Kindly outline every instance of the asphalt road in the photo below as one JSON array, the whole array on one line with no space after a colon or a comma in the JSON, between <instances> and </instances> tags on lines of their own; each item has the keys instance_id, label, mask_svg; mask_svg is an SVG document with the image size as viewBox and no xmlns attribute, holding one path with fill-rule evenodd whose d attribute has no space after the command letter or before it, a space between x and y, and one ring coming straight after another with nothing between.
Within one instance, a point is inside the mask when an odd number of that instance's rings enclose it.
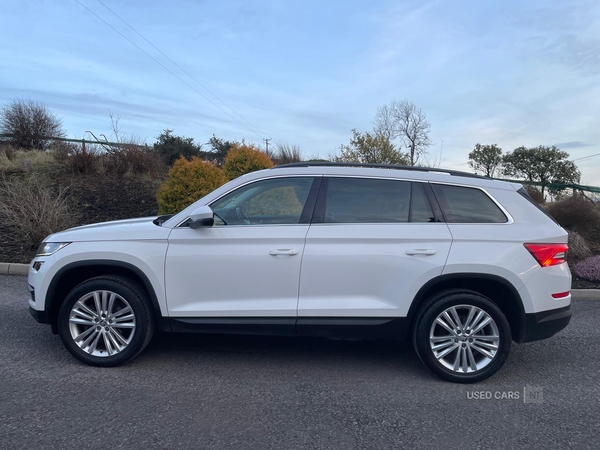
<instances>
[{"instance_id":1,"label":"asphalt road","mask_svg":"<svg viewBox=\"0 0 600 450\"><path fill-rule=\"evenodd\" d=\"M89 448L305 449L470 448L600 448L600 301L584 300L574 302L574 316L569 328L547 341L514 346L502 372L478 385L465 386L442 382L424 368L408 344L363 341L357 342L308 339L185 335L159 335L136 360L120 368L103 369L84 366L72 358L47 326L37 324L28 314L25 277L0 276L0 448L52 449ZM484 391L482 399L473 399L474 391ZM530 386L525 403L523 391Z\"/></svg>"}]
</instances>

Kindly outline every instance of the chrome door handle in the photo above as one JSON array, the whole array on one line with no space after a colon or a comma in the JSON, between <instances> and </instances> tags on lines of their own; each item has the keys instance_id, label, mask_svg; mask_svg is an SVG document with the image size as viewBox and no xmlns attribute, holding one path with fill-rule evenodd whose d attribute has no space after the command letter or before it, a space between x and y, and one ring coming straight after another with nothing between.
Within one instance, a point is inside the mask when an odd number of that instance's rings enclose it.
<instances>
[{"instance_id":1,"label":"chrome door handle","mask_svg":"<svg viewBox=\"0 0 600 450\"><path fill-rule=\"evenodd\" d=\"M299 254L299 250L291 249L276 249L270 251L269 254L273 256L284 255L292 256L295 255Z\"/></svg>"},{"instance_id":2,"label":"chrome door handle","mask_svg":"<svg viewBox=\"0 0 600 450\"><path fill-rule=\"evenodd\" d=\"M414 256L417 255L431 256L436 254L437 252L436 250L430 249L412 249L405 251L406 255Z\"/></svg>"}]
</instances>

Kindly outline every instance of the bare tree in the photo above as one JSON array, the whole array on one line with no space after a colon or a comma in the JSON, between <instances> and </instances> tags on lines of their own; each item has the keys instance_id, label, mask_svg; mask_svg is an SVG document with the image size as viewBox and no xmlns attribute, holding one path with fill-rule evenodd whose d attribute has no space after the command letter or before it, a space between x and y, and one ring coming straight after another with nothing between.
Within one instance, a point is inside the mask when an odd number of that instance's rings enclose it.
<instances>
[{"instance_id":1,"label":"bare tree","mask_svg":"<svg viewBox=\"0 0 600 450\"><path fill-rule=\"evenodd\" d=\"M120 125L121 116L119 114L115 115L112 111L109 110L110 128L115 142L120 143L122 142L122 128Z\"/></svg>"},{"instance_id":2,"label":"bare tree","mask_svg":"<svg viewBox=\"0 0 600 450\"><path fill-rule=\"evenodd\" d=\"M424 113L411 102L407 101L398 101L394 100L389 104L378 108L375 120L375 129L376 133L386 136L391 140L398 139L401 143L403 147L407 149L411 165L417 165L420 157L426 153L431 144L429 137L430 125Z\"/></svg>"},{"instance_id":3,"label":"bare tree","mask_svg":"<svg viewBox=\"0 0 600 450\"><path fill-rule=\"evenodd\" d=\"M0 133L12 135L7 140L14 146L27 149L46 150L51 142L51 138L64 136L61 120L54 114L47 109L45 105L31 100L13 100L10 104L4 105L0 111Z\"/></svg>"}]
</instances>

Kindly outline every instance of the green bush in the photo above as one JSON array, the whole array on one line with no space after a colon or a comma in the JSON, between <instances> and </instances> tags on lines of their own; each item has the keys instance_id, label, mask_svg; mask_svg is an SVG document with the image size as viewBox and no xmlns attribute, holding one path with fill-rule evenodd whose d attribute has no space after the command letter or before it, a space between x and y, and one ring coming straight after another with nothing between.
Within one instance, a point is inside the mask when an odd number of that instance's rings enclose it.
<instances>
[{"instance_id":1,"label":"green bush","mask_svg":"<svg viewBox=\"0 0 600 450\"><path fill-rule=\"evenodd\" d=\"M193 157L197 157L201 156L201 145L196 144L192 138L190 138L174 135L172 130L166 129L159 135L155 144L154 145L154 149L163 159L167 166L172 166L178 158L183 157L189 160Z\"/></svg>"},{"instance_id":2,"label":"green bush","mask_svg":"<svg viewBox=\"0 0 600 450\"><path fill-rule=\"evenodd\" d=\"M158 190L157 197L160 214L169 214L178 212L225 183L227 180L221 169L197 157L192 157L190 161L186 160L185 157L180 157L169 171L168 177L164 184Z\"/></svg>"},{"instance_id":3,"label":"green bush","mask_svg":"<svg viewBox=\"0 0 600 450\"><path fill-rule=\"evenodd\" d=\"M241 144L234 144L227 155L223 168L223 172L228 179L232 180L247 173L273 167L273 161L255 145L242 142Z\"/></svg>"}]
</instances>

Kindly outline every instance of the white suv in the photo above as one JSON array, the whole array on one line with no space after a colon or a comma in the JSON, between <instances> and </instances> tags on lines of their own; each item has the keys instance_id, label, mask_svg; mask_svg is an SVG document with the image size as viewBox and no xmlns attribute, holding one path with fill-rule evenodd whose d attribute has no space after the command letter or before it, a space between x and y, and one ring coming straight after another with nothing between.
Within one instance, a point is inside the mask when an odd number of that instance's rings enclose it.
<instances>
[{"instance_id":1,"label":"white suv","mask_svg":"<svg viewBox=\"0 0 600 450\"><path fill-rule=\"evenodd\" d=\"M226 184L175 215L110 222L78 227L49 236L39 249L29 271L30 311L39 322L49 324L75 358L95 366L113 366L126 362L143 350L155 331L225 333L346 338L411 339L422 362L441 378L457 382L476 382L491 376L506 362L512 341L521 343L551 337L569 323L571 275L565 262L568 234L531 200L522 186L465 173L435 169L327 163L297 163L248 174Z\"/></svg>"}]
</instances>

